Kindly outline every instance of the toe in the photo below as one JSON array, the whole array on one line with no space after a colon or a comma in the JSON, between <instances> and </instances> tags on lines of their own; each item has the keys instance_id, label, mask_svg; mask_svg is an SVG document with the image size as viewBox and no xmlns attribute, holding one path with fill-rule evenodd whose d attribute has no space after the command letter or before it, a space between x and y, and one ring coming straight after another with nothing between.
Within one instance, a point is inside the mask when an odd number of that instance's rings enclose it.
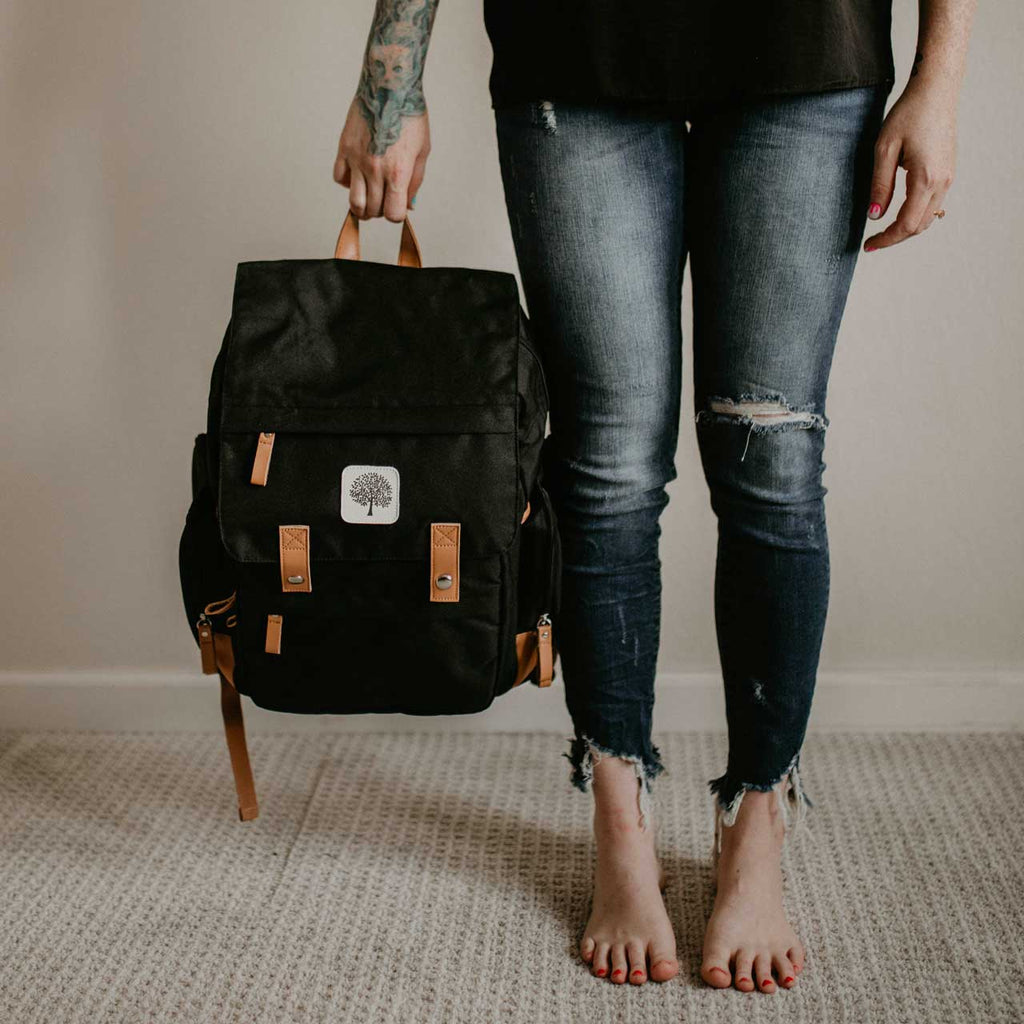
<instances>
[{"instance_id":1,"label":"toe","mask_svg":"<svg viewBox=\"0 0 1024 1024\"><path fill-rule=\"evenodd\" d=\"M596 944L594 939L588 935L582 941L580 947L580 953L582 960L588 964L592 962Z\"/></svg>"},{"instance_id":2,"label":"toe","mask_svg":"<svg viewBox=\"0 0 1024 1024\"><path fill-rule=\"evenodd\" d=\"M734 983L737 988L743 991L749 992L754 990L753 971L753 954L746 950L740 950L736 956L734 975Z\"/></svg>"},{"instance_id":3,"label":"toe","mask_svg":"<svg viewBox=\"0 0 1024 1024\"><path fill-rule=\"evenodd\" d=\"M650 979L656 982L664 982L669 980L678 973L679 965L674 951L652 949L650 956Z\"/></svg>"},{"instance_id":4,"label":"toe","mask_svg":"<svg viewBox=\"0 0 1024 1024\"><path fill-rule=\"evenodd\" d=\"M754 964L754 976L758 990L768 993L774 993L777 987L771 971L771 959L769 955L765 953L760 953L755 957Z\"/></svg>"},{"instance_id":5,"label":"toe","mask_svg":"<svg viewBox=\"0 0 1024 1024\"><path fill-rule=\"evenodd\" d=\"M732 984L732 976L728 968L730 953L727 948L710 949L705 953L701 967L701 975L704 981L713 987L720 988L727 987Z\"/></svg>"},{"instance_id":6,"label":"toe","mask_svg":"<svg viewBox=\"0 0 1024 1024\"><path fill-rule=\"evenodd\" d=\"M792 965L797 975L804 969L805 961L805 953L802 945L798 942L788 949L786 954Z\"/></svg>"},{"instance_id":7,"label":"toe","mask_svg":"<svg viewBox=\"0 0 1024 1024\"><path fill-rule=\"evenodd\" d=\"M627 945L627 955L629 966L629 981L633 984L643 984L647 981L646 960L645 951L641 943L634 941Z\"/></svg>"},{"instance_id":8,"label":"toe","mask_svg":"<svg viewBox=\"0 0 1024 1024\"><path fill-rule=\"evenodd\" d=\"M611 952L611 968L610 981L617 983L623 983L627 980L628 962L624 945L620 943L613 945Z\"/></svg>"},{"instance_id":9,"label":"toe","mask_svg":"<svg viewBox=\"0 0 1024 1024\"><path fill-rule=\"evenodd\" d=\"M594 975L600 977L606 977L609 972L609 958L610 944L606 942L597 942L591 964L591 970Z\"/></svg>"},{"instance_id":10,"label":"toe","mask_svg":"<svg viewBox=\"0 0 1024 1024\"><path fill-rule=\"evenodd\" d=\"M773 967L780 987L789 988L795 984L796 980L796 973L792 963L787 955L777 954L772 959Z\"/></svg>"}]
</instances>

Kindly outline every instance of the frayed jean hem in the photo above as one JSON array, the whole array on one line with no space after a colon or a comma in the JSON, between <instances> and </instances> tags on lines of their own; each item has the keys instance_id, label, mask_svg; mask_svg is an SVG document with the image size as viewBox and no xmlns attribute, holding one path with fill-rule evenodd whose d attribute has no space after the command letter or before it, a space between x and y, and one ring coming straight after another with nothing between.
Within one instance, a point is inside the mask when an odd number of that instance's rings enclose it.
<instances>
[{"instance_id":1,"label":"frayed jean hem","mask_svg":"<svg viewBox=\"0 0 1024 1024\"><path fill-rule=\"evenodd\" d=\"M784 770L773 780L765 783L753 783L742 781L728 772L708 782L710 791L716 800L720 813L721 824L726 827L734 825L745 794L749 791L768 792L775 791L777 798L777 805L787 831L791 823L795 826L805 822L808 808L815 806L804 787L799 768L800 756L799 750Z\"/></svg>"},{"instance_id":2,"label":"frayed jean hem","mask_svg":"<svg viewBox=\"0 0 1024 1024\"><path fill-rule=\"evenodd\" d=\"M607 757L617 757L633 765L638 782L638 795L640 814L640 829L645 830L652 819L652 784L654 779L666 770L661 761L659 749L652 744L649 757L614 750L597 743L592 737L585 734L570 739L571 747L570 752L562 754L572 763L571 784L582 792L591 792L594 768L599 761Z\"/></svg>"}]
</instances>

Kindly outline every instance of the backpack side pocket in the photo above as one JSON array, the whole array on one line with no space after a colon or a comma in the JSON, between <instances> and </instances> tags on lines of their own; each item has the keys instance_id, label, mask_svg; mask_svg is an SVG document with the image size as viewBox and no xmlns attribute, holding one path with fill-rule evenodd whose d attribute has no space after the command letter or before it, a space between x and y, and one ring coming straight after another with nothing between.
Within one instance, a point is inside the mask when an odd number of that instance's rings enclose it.
<instances>
[{"instance_id":1,"label":"backpack side pocket","mask_svg":"<svg viewBox=\"0 0 1024 1024\"><path fill-rule=\"evenodd\" d=\"M179 544L179 573L185 611L191 630L198 643L198 624L205 609L209 604L227 599L235 590L235 576L232 564L225 551L221 540L213 488L207 469L207 438L204 433L195 438L192 461L192 500Z\"/></svg>"}]
</instances>

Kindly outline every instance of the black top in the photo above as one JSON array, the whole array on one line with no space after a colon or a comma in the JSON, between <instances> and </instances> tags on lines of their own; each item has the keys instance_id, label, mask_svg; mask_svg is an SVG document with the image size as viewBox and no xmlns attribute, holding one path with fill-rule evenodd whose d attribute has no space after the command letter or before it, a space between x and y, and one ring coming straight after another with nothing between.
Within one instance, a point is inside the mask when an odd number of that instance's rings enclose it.
<instances>
[{"instance_id":1,"label":"black top","mask_svg":"<svg viewBox=\"0 0 1024 1024\"><path fill-rule=\"evenodd\" d=\"M642 100L690 104L710 100L820 91L895 81L891 42L891 0L743 0L737 3L709 0L484 0L484 19L494 53L489 85L493 107L524 100L581 102Z\"/></svg>"}]
</instances>

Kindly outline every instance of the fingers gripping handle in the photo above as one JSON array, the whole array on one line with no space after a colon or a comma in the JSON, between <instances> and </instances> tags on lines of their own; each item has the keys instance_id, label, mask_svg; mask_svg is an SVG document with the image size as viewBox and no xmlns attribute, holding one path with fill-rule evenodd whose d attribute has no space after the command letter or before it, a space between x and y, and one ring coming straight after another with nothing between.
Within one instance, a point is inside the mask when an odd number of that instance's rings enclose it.
<instances>
[{"instance_id":1,"label":"fingers gripping handle","mask_svg":"<svg viewBox=\"0 0 1024 1024\"><path fill-rule=\"evenodd\" d=\"M345 217L337 243L334 258L360 260L359 229L359 221L350 210ZM420 247L410 221L407 217L403 223L398 265L422 268L422 259Z\"/></svg>"}]
</instances>

